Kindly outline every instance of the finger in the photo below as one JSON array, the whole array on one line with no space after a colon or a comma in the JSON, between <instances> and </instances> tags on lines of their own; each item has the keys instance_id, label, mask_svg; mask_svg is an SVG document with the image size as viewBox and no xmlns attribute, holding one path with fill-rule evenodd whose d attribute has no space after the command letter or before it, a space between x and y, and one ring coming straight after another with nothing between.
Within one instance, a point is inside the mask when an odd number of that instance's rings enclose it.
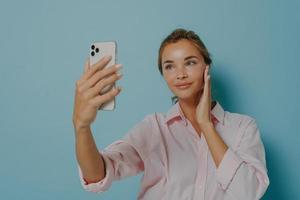
<instances>
[{"instance_id":1,"label":"finger","mask_svg":"<svg viewBox=\"0 0 300 200\"><path fill-rule=\"evenodd\" d=\"M83 75L82 79L85 80L89 79L90 77L98 71L102 69L108 64L111 59L111 56L105 56L96 63L94 65L90 66L88 71Z\"/></svg>"},{"instance_id":2,"label":"finger","mask_svg":"<svg viewBox=\"0 0 300 200\"><path fill-rule=\"evenodd\" d=\"M208 85L208 64L205 68L204 77L204 93L207 93Z\"/></svg>"},{"instance_id":3,"label":"finger","mask_svg":"<svg viewBox=\"0 0 300 200\"><path fill-rule=\"evenodd\" d=\"M76 83L77 86L81 86L84 82L84 79L83 78L85 74L86 74L90 67L89 64L90 66L89 59L86 59L84 66L84 71L82 76L81 77Z\"/></svg>"},{"instance_id":4,"label":"finger","mask_svg":"<svg viewBox=\"0 0 300 200\"><path fill-rule=\"evenodd\" d=\"M98 107L99 107L106 102L110 101L112 99L120 93L122 89L119 85L118 87L116 87L111 90L103 95L98 95L91 100L92 104L97 106Z\"/></svg>"},{"instance_id":5,"label":"finger","mask_svg":"<svg viewBox=\"0 0 300 200\"><path fill-rule=\"evenodd\" d=\"M206 85L208 89L210 89L210 79L211 77L209 71L210 68L208 64L206 74ZM208 90L208 91L209 91L210 90Z\"/></svg>"},{"instance_id":6,"label":"finger","mask_svg":"<svg viewBox=\"0 0 300 200\"><path fill-rule=\"evenodd\" d=\"M209 100L211 93L211 77L209 73L209 67L207 64L205 74L205 80L204 91L204 95L208 101L209 101Z\"/></svg>"},{"instance_id":7,"label":"finger","mask_svg":"<svg viewBox=\"0 0 300 200\"><path fill-rule=\"evenodd\" d=\"M207 79L207 85L206 83L207 87L206 85L207 89L206 89L207 91L207 99L209 106L209 110L211 107L211 76L209 72L210 68L209 64L208 66L208 70Z\"/></svg>"},{"instance_id":8,"label":"finger","mask_svg":"<svg viewBox=\"0 0 300 200\"><path fill-rule=\"evenodd\" d=\"M208 68L207 75L208 73L207 78L207 83L209 84L207 84L209 95L211 91L211 80L210 69L210 65L208 65Z\"/></svg>"},{"instance_id":9,"label":"finger","mask_svg":"<svg viewBox=\"0 0 300 200\"><path fill-rule=\"evenodd\" d=\"M104 70L96 72L89 80L88 83L89 81L90 86L94 86L98 81L99 83L99 80L106 78L115 73L121 75L121 70L122 66L121 64L118 64L114 65L110 67L104 69Z\"/></svg>"},{"instance_id":10,"label":"finger","mask_svg":"<svg viewBox=\"0 0 300 200\"><path fill-rule=\"evenodd\" d=\"M116 74L116 73L111 76L107 78L103 79L100 81L92 88L91 93L92 96L95 96L99 94L103 88L104 88L108 85L111 85L115 83L116 81L121 79L122 78L122 74Z\"/></svg>"},{"instance_id":11,"label":"finger","mask_svg":"<svg viewBox=\"0 0 300 200\"><path fill-rule=\"evenodd\" d=\"M210 100L211 97L211 77L212 76L208 75L207 80L207 95Z\"/></svg>"},{"instance_id":12,"label":"finger","mask_svg":"<svg viewBox=\"0 0 300 200\"><path fill-rule=\"evenodd\" d=\"M90 65L89 60L90 59L86 59L86 61L84 67L84 72L87 72L88 71L90 66L88 65Z\"/></svg>"},{"instance_id":13,"label":"finger","mask_svg":"<svg viewBox=\"0 0 300 200\"><path fill-rule=\"evenodd\" d=\"M121 75L120 68L121 70L122 66L121 64L117 64L110 67L104 69L104 70L96 72L95 74L86 81L85 81L81 87L82 90L86 90L94 86L102 79L108 77L114 73Z\"/></svg>"},{"instance_id":14,"label":"finger","mask_svg":"<svg viewBox=\"0 0 300 200\"><path fill-rule=\"evenodd\" d=\"M210 67L211 66L207 65L205 70L207 71L205 71L206 77L207 78L209 74Z\"/></svg>"}]
</instances>

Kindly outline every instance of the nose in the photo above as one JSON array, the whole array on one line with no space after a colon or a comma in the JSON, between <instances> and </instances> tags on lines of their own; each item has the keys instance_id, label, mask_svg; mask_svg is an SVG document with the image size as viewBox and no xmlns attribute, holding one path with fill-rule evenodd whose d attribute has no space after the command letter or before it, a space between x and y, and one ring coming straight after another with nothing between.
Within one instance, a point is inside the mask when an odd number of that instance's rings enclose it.
<instances>
[{"instance_id":1,"label":"nose","mask_svg":"<svg viewBox=\"0 0 300 200\"><path fill-rule=\"evenodd\" d=\"M182 79L189 77L188 76L185 70L183 69L179 69L177 73L177 79L181 80Z\"/></svg>"}]
</instances>

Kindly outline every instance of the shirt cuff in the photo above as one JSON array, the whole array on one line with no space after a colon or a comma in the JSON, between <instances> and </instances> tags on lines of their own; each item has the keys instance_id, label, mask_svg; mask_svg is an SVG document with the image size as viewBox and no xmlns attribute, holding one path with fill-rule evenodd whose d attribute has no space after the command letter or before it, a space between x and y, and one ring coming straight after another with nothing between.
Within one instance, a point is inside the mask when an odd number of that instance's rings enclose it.
<instances>
[{"instance_id":1,"label":"shirt cuff","mask_svg":"<svg viewBox=\"0 0 300 200\"><path fill-rule=\"evenodd\" d=\"M102 157L103 157L105 168L106 173L104 178L103 179L99 181L94 183L90 183L86 182L83 176L82 171L79 165L78 166L78 170L80 181L82 186L86 191L98 193L108 190L112 183L113 179L112 165L111 164L109 160L104 154L105 153L101 152Z\"/></svg>"},{"instance_id":2,"label":"shirt cuff","mask_svg":"<svg viewBox=\"0 0 300 200\"><path fill-rule=\"evenodd\" d=\"M224 156L222 160L217 169L216 176L219 183L223 190L226 190L231 182L238 169L242 163L243 162L235 153L231 148L228 148L224 155Z\"/></svg>"}]
</instances>

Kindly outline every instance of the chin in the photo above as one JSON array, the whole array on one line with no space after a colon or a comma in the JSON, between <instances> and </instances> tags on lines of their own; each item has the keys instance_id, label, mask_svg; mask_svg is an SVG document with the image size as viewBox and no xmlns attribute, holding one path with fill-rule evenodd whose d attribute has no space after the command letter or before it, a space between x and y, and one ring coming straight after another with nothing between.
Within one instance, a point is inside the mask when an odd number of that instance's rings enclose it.
<instances>
[{"instance_id":1,"label":"chin","mask_svg":"<svg viewBox=\"0 0 300 200\"><path fill-rule=\"evenodd\" d=\"M193 94L189 93L183 94L184 93L182 93L176 94L177 97L182 100L188 100L196 98L198 95L194 93L195 94L191 93Z\"/></svg>"},{"instance_id":2,"label":"chin","mask_svg":"<svg viewBox=\"0 0 300 200\"><path fill-rule=\"evenodd\" d=\"M173 93L179 98L177 99L185 100L189 100L194 99L199 97L199 92L201 91L181 91L183 92L179 92Z\"/></svg>"}]
</instances>

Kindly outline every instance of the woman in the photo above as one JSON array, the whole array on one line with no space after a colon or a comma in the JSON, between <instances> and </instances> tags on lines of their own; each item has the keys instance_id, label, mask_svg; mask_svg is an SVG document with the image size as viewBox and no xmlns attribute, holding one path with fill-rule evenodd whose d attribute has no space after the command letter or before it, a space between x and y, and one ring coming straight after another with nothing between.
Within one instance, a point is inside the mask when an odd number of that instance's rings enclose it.
<instances>
[{"instance_id":1,"label":"woman","mask_svg":"<svg viewBox=\"0 0 300 200\"><path fill-rule=\"evenodd\" d=\"M261 198L265 192L269 184L266 167L264 147L260 138L260 134L254 119L248 116L224 111L219 103L211 100L211 82L209 70L212 61L204 44L194 32L176 28L161 44L158 61L159 70L171 91L176 95L176 102L166 114L156 113L149 115L129 131L123 139L115 142L102 151L98 151L91 131L90 126L96 117L98 107L120 93L120 87L100 96L99 92L105 85L114 83L122 77L119 72L121 65L116 65L110 68L103 68L109 62L109 58L103 59L92 67L87 63L81 79L77 81L73 121L76 134L76 153L79 165L79 172L82 184L87 191L102 192L108 189L113 181L144 172L138 199L207 199L212 200L235 199L252 200Z\"/></svg>"}]
</instances>

